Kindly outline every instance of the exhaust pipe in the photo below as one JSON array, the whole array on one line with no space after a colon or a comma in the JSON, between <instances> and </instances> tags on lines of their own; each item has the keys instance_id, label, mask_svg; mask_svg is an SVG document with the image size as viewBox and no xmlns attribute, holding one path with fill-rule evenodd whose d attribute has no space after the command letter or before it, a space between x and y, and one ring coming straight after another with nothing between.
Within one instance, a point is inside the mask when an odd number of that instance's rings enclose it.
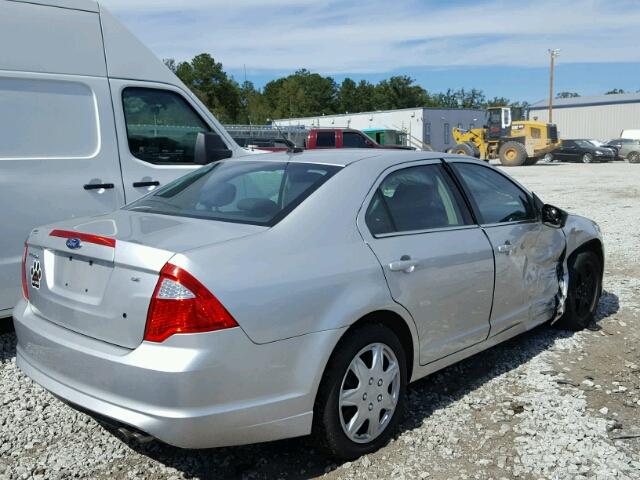
<instances>
[{"instance_id":1,"label":"exhaust pipe","mask_svg":"<svg viewBox=\"0 0 640 480\"><path fill-rule=\"evenodd\" d=\"M146 444L151 442L156 439L152 436L143 432L135 430L132 430L123 426L119 426L116 430L128 440L132 440L138 443L142 444Z\"/></svg>"}]
</instances>

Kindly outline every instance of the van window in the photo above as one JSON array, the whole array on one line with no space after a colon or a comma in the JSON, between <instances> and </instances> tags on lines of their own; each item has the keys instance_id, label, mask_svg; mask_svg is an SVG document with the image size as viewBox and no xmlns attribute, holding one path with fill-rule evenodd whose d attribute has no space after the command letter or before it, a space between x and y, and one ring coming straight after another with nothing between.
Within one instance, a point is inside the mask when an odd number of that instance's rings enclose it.
<instances>
[{"instance_id":1,"label":"van window","mask_svg":"<svg viewBox=\"0 0 640 480\"><path fill-rule=\"evenodd\" d=\"M98 153L99 147L98 117L92 91L89 86L76 82L71 82L14 78L0 78L0 130L2 137L0 144L0 159L84 159L93 157Z\"/></svg>"},{"instance_id":2,"label":"van window","mask_svg":"<svg viewBox=\"0 0 640 480\"><path fill-rule=\"evenodd\" d=\"M141 160L155 164L193 164L196 138L198 133L212 131L181 95L171 91L145 88L130 87L123 91L123 102L129 147L132 154Z\"/></svg>"}]
</instances>

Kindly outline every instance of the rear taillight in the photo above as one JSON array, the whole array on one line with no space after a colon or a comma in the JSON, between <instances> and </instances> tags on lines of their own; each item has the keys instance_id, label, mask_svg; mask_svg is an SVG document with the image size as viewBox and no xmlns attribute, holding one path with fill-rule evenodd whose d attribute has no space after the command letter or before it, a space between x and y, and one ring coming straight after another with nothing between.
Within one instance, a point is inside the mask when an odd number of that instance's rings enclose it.
<instances>
[{"instance_id":1,"label":"rear taillight","mask_svg":"<svg viewBox=\"0 0 640 480\"><path fill-rule=\"evenodd\" d=\"M29 298L29 293L27 279L27 272L26 265L28 246L26 241L24 245L24 250L22 258L22 290L23 296L28 302Z\"/></svg>"},{"instance_id":2,"label":"rear taillight","mask_svg":"<svg viewBox=\"0 0 640 480\"><path fill-rule=\"evenodd\" d=\"M150 304L147 319L144 339L153 342L162 342L172 335L178 334L206 332L230 328L239 326L231 315L212 293L207 290L201 283L185 270L168 262L162 269Z\"/></svg>"}]
</instances>

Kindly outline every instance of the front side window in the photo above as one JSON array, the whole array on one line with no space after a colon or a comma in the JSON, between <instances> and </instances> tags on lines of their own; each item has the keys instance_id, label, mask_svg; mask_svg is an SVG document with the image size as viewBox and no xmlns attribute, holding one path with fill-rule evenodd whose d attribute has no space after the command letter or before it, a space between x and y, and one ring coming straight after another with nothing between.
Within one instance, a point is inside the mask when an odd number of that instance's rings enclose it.
<instances>
[{"instance_id":1,"label":"front side window","mask_svg":"<svg viewBox=\"0 0 640 480\"><path fill-rule=\"evenodd\" d=\"M221 161L199 169L170 183L154 192L127 206L126 209L146 212L266 226L272 226L282 219L338 171L340 167L314 164L267 161Z\"/></svg>"},{"instance_id":2,"label":"front side window","mask_svg":"<svg viewBox=\"0 0 640 480\"><path fill-rule=\"evenodd\" d=\"M414 231L461 226L470 223L466 213L460 206L464 202L440 165L426 165L398 170L388 175L378 188L367 210L365 220L371 232L375 235L398 232Z\"/></svg>"},{"instance_id":3,"label":"front side window","mask_svg":"<svg viewBox=\"0 0 640 480\"><path fill-rule=\"evenodd\" d=\"M193 164L197 133L212 131L209 127L187 102L182 96L172 91L146 88L126 88L122 95L129 148L132 154L138 159L155 164Z\"/></svg>"},{"instance_id":4,"label":"front side window","mask_svg":"<svg viewBox=\"0 0 640 480\"><path fill-rule=\"evenodd\" d=\"M331 131L321 131L317 132L316 145L318 148L332 148L336 146L335 139L335 132Z\"/></svg>"},{"instance_id":5,"label":"front side window","mask_svg":"<svg viewBox=\"0 0 640 480\"><path fill-rule=\"evenodd\" d=\"M482 224L491 224L532 220L536 218L527 194L504 176L490 168L485 166L465 163L452 163L453 167L466 186L469 193L475 205Z\"/></svg>"},{"instance_id":6,"label":"front side window","mask_svg":"<svg viewBox=\"0 0 640 480\"><path fill-rule=\"evenodd\" d=\"M372 146L363 136L358 133L354 132L343 132L343 148L369 148Z\"/></svg>"}]
</instances>

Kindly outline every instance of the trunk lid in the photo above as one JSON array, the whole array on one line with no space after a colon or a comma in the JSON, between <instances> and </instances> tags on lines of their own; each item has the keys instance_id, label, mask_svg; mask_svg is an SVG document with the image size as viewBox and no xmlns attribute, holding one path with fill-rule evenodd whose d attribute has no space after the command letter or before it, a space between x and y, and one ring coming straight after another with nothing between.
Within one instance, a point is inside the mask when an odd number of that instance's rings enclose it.
<instances>
[{"instance_id":1,"label":"trunk lid","mask_svg":"<svg viewBox=\"0 0 640 480\"><path fill-rule=\"evenodd\" d=\"M36 229L29 236L26 266L26 271L30 302L36 313L54 323L87 336L127 348L136 348L143 340L148 308L161 269L176 253L209 244L229 241L262 231L264 227L132 212L120 210L111 214L84 220L74 220Z\"/></svg>"}]
</instances>

